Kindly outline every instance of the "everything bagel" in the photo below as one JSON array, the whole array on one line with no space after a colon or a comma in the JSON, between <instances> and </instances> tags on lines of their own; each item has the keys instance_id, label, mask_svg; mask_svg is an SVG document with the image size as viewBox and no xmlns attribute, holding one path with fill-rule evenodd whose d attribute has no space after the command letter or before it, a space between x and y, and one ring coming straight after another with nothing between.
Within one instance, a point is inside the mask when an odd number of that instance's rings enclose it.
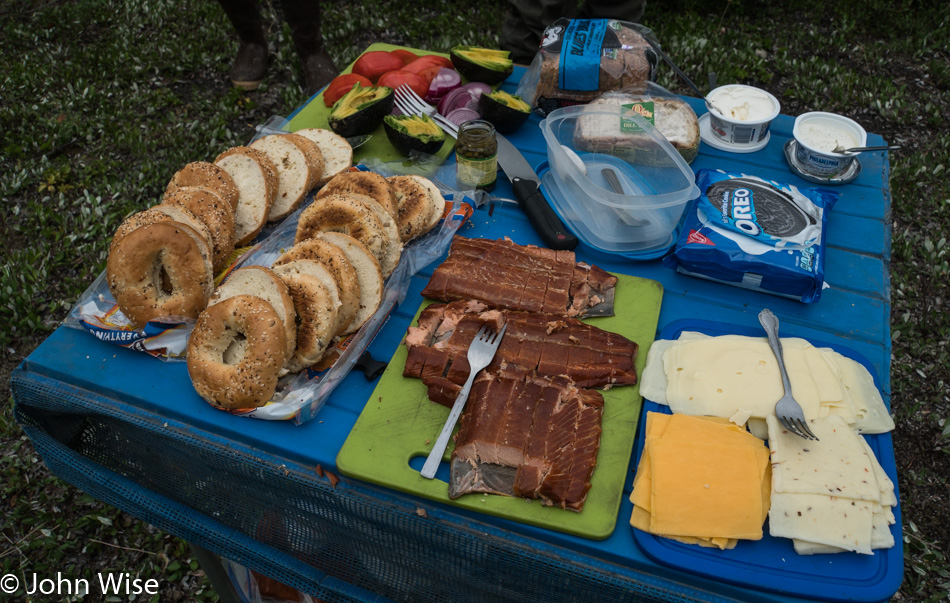
<instances>
[{"instance_id":1,"label":"everything bagel","mask_svg":"<svg viewBox=\"0 0 950 603\"><path fill-rule=\"evenodd\" d=\"M138 328L153 319L174 316L194 318L204 309L213 291L213 273L209 247L200 234L189 227L173 221L160 221L136 228L121 238L110 251L107 264L107 283L121 311Z\"/></svg>"},{"instance_id":2,"label":"everything bagel","mask_svg":"<svg viewBox=\"0 0 950 603\"><path fill-rule=\"evenodd\" d=\"M280 369L285 364L286 337L283 323L271 305L262 299L251 295L238 295L209 307L200 315L188 343L187 366L193 385L200 396L214 406L230 410L254 408L264 405L275 393Z\"/></svg>"}]
</instances>

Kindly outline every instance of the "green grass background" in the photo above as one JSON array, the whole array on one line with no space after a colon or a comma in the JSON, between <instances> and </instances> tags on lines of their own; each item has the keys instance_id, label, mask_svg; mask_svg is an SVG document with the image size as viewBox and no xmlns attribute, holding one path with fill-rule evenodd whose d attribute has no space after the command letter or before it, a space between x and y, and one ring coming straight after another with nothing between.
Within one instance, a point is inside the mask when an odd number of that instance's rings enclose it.
<instances>
[{"instance_id":1,"label":"green grass background","mask_svg":"<svg viewBox=\"0 0 950 603\"><path fill-rule=\"evenodd\" d=\"M170 176L186 162L211 158L230 145L243 144L270 115L287 115L305 99L288 29L267 1L263 5L272 54L267 80L260 90L248 93L232 89L226 79L237 41L217 3L209 0L0 0L0 297L0 401L0 574L25 571L91 578L103 570L128 571L163 584L155 602L216 598L185 544L120 511L97 502L49 474L14 421L8 384L10 371L58 325L79 294L104 267L108 240L124 216L157 202ZM892 156L893 235L892 254L893 411L904 518L906 569L898 600L945 600L950 594L950 536L946 519L950 501L950 362L948 358L950 279L947 233L950 228L950 138L946 122L950 103L950 10L944 2L865 0L771 2L752 1L649 0L643 23L653 28L667 52L702 86L710 70L723 82L741 82L763 87L779 97L786 115L821 109L845 114L904 149ZM323 2L326 44L340 68L373 42L385 42L444 51L456 44L496 46L506 4L500 0L416 2ZM659 81L682 94L689 91L665 68Z\"/></svg>"}]
</instances>

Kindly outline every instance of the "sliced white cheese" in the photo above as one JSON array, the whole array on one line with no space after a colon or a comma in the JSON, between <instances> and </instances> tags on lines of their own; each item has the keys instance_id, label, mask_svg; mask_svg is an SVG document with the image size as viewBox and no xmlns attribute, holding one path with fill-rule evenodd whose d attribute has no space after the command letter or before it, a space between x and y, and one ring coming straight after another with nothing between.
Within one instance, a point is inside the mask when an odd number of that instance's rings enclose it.
<instances>
[{"instance_id":1,"label":"sliced white cheese","mask_svg":"<svg viewBox=\"0 0 950 603\"><path fill-rule=\"evenodd\" d=\"M674 340L657 340L652 343L647 356L647 361L639 380L641 396L645 399L663 405L668 404L666 395L667 381L663 366L663 353L678 342Z\"/></svg>"},{"instance_id":2,"label":"sliced white cheese","mask_svg":"<svg viewBox=\"0 0 950 603\"><path fill-rule=\"evenodd\" d=\"M772 453L772 491L780 493L804 493L846 498L853 500L880 502L881 492L867 447L862 437L854 432L841 417L832 416L825 419L809 421L809 426L820 441L807 440L785 430L775 417L767 417L769 429L769 446Z\"/></svg>"},{"instance_id":3,"label":"sliced white cheese","mask_svg":"<svg viewBox=\"0 0 950 603\"><path fill-rule=\"evenodd\" d=\"M752 416L762 418L774 412L774 405L785 394L776 359L764 339L734 336L685 341L666 350L663 355L663 363L667 381L667 400L674 413L731 417L740 409L752 411ZM820 404L818 390L805 357L803 346L793 343L785 347L785 358L794 396L802 407L807 417L817 417Z\"/></svg>"},{"instance_id":4,"label":"sliced white cheese","mask_svg":"<svg viewBox=\"0 0 950 603\"><path fill-rule=\"evenodd\" d=\"M841 377L842 384L847 389L856 414L855 429L862 433L874 434L887 432L893 430L895 426L892 418L887 410L880 392L875 385L872 377L867 369L860 363L835 352L835 358Z\"/></svg>"},{"instance_id":5,"label":"sliced white cheese","mask_svg":"<svg viewBox=\"0 0 950 603\"><path fill-rule=\"evenodd\" d=\"M839 548L864 554L872 554L873 503L818 494L788 493L773 493L769 515L770 534L775 537L786 537Z\"/></svg>"}]
</instances>

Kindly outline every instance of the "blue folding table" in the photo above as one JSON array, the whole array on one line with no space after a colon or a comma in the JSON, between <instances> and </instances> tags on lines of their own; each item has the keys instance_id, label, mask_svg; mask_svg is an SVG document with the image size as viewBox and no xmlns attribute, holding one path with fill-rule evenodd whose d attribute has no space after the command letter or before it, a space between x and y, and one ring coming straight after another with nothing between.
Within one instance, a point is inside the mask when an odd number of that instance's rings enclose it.
<instances>
[{"instance_id":1,"label":"blue folding table","mask_svg":"<svg viewBox=\"0 0 950 603\"><path fill-rule=\"evenodd\" d=\"M337 484L335 458L375 386L361 374L351 372L313 421L303 425L241 418L214 409L195 395L183 363L168 363L100 341L85 332L61 327L42 343L13 374L16 416L53 473L94 496L175 535L327 601L516 601L739 600L780 601L801 598L884 600L898 589L902 573L901 541L872 575L825 577L819 593L799 591L795 585L809 579L807 571L785 585L782 571L763 580L738 570L652 557L638 544L628 523L632 507L624 500L612 536L595 541L476 513L343 477ZM783 336L798 336L843 347L864 358L890 400L890 201L886 155L862 154L863 170L855 182L836 188L841 197L830 214L826 266L827 288L818 303L806 304L677 274L657 261L631 262L577 248L577 257L610 270L660 281L664 290L658 333L670 333L699 324L727 325L743 331L758 328L757 311L768 306L781 318ZM691 168L723 168L809 187L788 170L781 146L791 137L793 117L781 116L773 122L771 142L760 152L734 155L703 145ZM486 207L475 211L463 236L508 237L523 245L541 243L516 206L497 203L490 217ZM406 300L395 310L369 350L376 359L391 358L422 299L420 295L433 266L414 277ZM536 117L509 138L535 166L547 159ZM894 464L890 434L877 441L883 464ZM512 198L509 183L501 176L495 195ZM513 91L522 71L518 69L503 86ZM705 111L702 102L688 98L698 115ZM868 144L883 144L882 137L870 134ZM626 494L636 465L632 456ZM834 556L817 556L834 565Z\"/></svg>"}]
</instances>

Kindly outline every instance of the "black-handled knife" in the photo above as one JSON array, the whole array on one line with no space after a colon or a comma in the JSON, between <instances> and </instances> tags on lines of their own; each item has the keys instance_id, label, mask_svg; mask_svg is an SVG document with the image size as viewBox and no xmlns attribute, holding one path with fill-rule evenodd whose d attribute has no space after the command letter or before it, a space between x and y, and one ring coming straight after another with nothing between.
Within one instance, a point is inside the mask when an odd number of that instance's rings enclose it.
<instances>
[{"instance_id":1,"label":"black-handled knife","mask_svg":"<svg viewBox=\"0 0 950 603\"><path fill-rule=\"evenodd\" d=\"M497 160L512 184L514 194L522 210L547 247L559 250L572 250L578 245L578 239L566 229L539 189L540 179L522 154L505 137L497 135L498 147Z\"/></svg>"}]
</instances>

